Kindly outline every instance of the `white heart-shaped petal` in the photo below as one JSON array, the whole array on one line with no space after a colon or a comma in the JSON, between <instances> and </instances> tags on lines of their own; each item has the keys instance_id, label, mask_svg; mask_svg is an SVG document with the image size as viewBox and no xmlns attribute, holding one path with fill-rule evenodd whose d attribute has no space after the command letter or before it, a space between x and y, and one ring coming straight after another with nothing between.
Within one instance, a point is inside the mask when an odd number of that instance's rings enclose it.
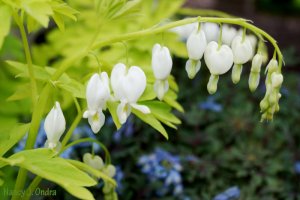
<instances>
[{"instance_id":1,"label":"white heart-shaped petal","mask_svg":"<svg viewBox=\"0 0 300 200\"><path fill-rule=\"evenodd\" d=\"M234 58L234 63L237 64L243 64L247 62L251 59L253 55L253 51L252 46L249 40L250 39L245 38L243 42L243 40L242 36L237 35L233 40L231 46Z\"/></svg>"},{"instance_id":2,"label":"white heart-shaped petal","mask_svg":"<svg viewBox=\"0 0 300 200\"><path fill-rule=\"evenodd\" d=\"M87 86L86 93L86 97L89 111L90 110L98 110L99 108L103 108L105 105L110 96L110 92L108 83L109 81L108 76L106 72L102 72L101 75L97 74L97 73L92 76L89 81Z\"/></svg>"},{"instance_id":3,"label":"white heart-shaped petal","mask_svg":"<svg viewBox=\"0 0 300 200\"><path fill-rule=\"evenodd\" d=\"M219 48L217 43L213 41L208 44L206 49L204 55L205 62L210 71L211 74L216 75L220 75L226 73L232 67L233 61L233 54L231 49L226 45L221 45L221 47Z\"/></svg>"},{"instance_id":4,"label":"white heart-shaped petal","mask_svg":"<svg viewBox=\"0 0 300 200\"><path fill-rule=\"evenodd\" d=\"M126 74L126 67L123 63L119 63L115 65L111 73L111 85L114 92L115 99L117 100L121 100L125 98L125 94L124 94L122 86L123 82L123 79Z\"/></svg>"},{"instance_id":5,"label":"white heart-shaped petal","mask_svg":"<svg viewBox=\"0 0 300 200\"><path fill-rule=\"evenodd\" d=\"M200 60L202 57L204 52L207 45L206 37L204 32L203 30L197 31L199 30L196 30L192 32L187 41L187 48L189 59L198 60Z\"/></svg>"},{"instance_id":6,"label":"white heart-shaped petal","mask_svg":"<svg viewBox=\"0 0 300 200\"><path fill-rule=\"evenodd\" d=\"M166 47L162 46L158 44L155 44L152 50L152 68L156 79L163 80L167 78L170 74L172 67L173 64L169 49Z\"/></svg>"},{"instance_id":7,"label":"white heart-shaped petal","mask_svg":"<svg viewBox=\"0 0 300 200\"><path fill-rule=\"evenodd\" d=\"M124 95L129 103L133 103L137 102L137 101L143 93L146 87L146 77L142 69L136 66L131 66L133 67L130 67L127 74L123 77L122 81L122 85L121 85Z\"/></svg>"},{"instance_id":8,"label":"white heart-shaped petal","mask_svg":"<svg viewBox=\"0 0 300 200\"><path fill-rule=\"evenodd\" d=\"M97 170L101 170L104 166L104 165L103 161L101 157L96 155L93 156L93 155L89 153L85 153L83 157L83 162L88 165L92 167Z\"/></svg>"}]
</instances>

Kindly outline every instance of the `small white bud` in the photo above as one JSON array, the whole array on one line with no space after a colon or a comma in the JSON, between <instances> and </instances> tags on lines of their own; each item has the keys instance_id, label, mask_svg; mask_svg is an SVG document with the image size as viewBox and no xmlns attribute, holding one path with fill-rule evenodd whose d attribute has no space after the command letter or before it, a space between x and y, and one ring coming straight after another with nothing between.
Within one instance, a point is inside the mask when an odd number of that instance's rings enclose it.
<instances>
[{"instance_id":1,"label":"small white bud","mask_svg":"<svg viewBox=\"0 0 300 200\"><path fill-rule=\"evenodd\" d=\"M56 148L59 143L60 138L64 132L65 131L66 123L63 113L60 106L59 102L55 102L55 104L53 108L51 110L46 117L44 125L44 127L47 137L46 146L47 146L52 149Z\"/></svg>"},{"instance_id":2,"label":"small white bud","mask_svg":"<svg viewBox=\"0 0 300 200\"><path fill-rule=\"evenodd\" d=\"M237 84L240 80L241 75L242 71L242 65L240 64L234 64L232 71L232 80L234 84Z\"/></svg>"},{"instance_id":3,"label":"small white bud","mask_svg":"<svg viewBox=\"0 0 300 200\"><path fill-rule=\"evenodd\" d=\"M201 68L201 64L200 60L196 61L198 60L191 60L189 59L186 64L185 68L189 78L192 79L194 78L200 69Z\"/></svg>"},{"instance_id":4,"label":"small white bud","mask_svg":"<svg viewBox=\"0 0 300 200\"><path fill-rule=\"evenodd\" d=\"M207 91L208 89L209 94L214 94L217 90L217 86L219 78L219 76L217 75L211 75L207 86Z\"/></svg>"},{"instance_id":5,"label":"small white bud","mask_svg":"<svg viewBox=\"0 0 300 200\"><path fill-rule=\"evenodd\" d=\"M283 81L283 75L279 73L273 72L271 76L272 87L275 88L276 88L280 87Z\"/></svg>"},{"instance_id":6,"label":"small white bud","mask_svg":"<svg viewBox=\"0 0 300 200\"><path fill-rule=\"evenodd\" d=\"M170 74L172 67L173 64L169 49L166 47L162 46L158 44L155 44L152 50L152 68L156 79L163 80L167 79Z\"/></svg>"}]
</instances>

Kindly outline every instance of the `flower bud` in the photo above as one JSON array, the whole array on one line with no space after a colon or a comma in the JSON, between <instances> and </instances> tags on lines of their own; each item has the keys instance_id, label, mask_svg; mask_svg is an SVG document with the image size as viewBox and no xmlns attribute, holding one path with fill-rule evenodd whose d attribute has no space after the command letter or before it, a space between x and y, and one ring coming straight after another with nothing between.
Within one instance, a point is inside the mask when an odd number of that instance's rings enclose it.
<instances>
[{"instance_id":1,"label":"flower bud","mask_svg":"<svg viewBox=\"0 0 300 200\"><path fill-rule=\"evenodd\" d=\"M116 170L115 166L114 166L110 164L104 169L104 173L110 177L111 177L111 178L115 176L116 172Z\"/></svg>"},{"instance_id":2,"label":"flower bud","mask_svg":"<svg viewBox=\"0 0 300 200\"><path fill-rule=\"evenodd\" d=\"M237 84L240 80L241 75L243 66L240 64L234 64L232 71L232 80L234 84Z\"/></svg>"},{"instance_id":3,"label":"flower bud","mask_svg":"<svg viewBox=\"0 0 300 200\"><path fill-rule=\"evenodd\" d=\"M258 73L251 72L249 78L248 82L250 91L253 92L255 91L259 84L260 78L260 74Z\"/></svg>"},{"instance_id":4,"label":"flower bud","mask_svg":"<svg viewBox=\"0 0 300 200\"><path fill-rule=\"evenodd\" d=\"M243 41L243 37L238 35L233 40L231 46L233 53L234 63L237 64L243 64L249 61L251 58L253 54L253 51L252 46L249 40L246 38L245 37Z\"/></svg>"},{"instance_id":5,"label":"flower bud","mask_svg":"<svg viewBox=\"0 0 300 200\"><path fill-rule=\"evenodd\" d=\"M282 74L281 74L274 72L271 74L271 78L272 86L273 88L277 88L280 87L283 81L283 77Z\"/></svg>"},{"instance_id":6,"label":"flower bud","mask_svg":"<svg viewBox=\"0 0 300 200\"><path fill-rule=\"evenodd\" d=\"M152 50L152 68L156 79L163 80L167 79L170 74L172 67L172 60L169 49L166 47L162 46L158 44L155 44Z\"/></svg>"},{"instance_id":7,"label":"flower bud","mask_svg":"<svg viewBox=\"0 0 300 200\"><path fill-rule=\"evenodd\" d=\"M261 112L263 112L268 109L269 105L269 104L266 98L265 98L260 102L260 106Z\"/></svg>"},{"instance_id":8,"label":"flower bud","mask_svg":"<svg viewBox=\"0 0 300 200\"><path fill-rule=\"evenodd\" d=\"M231 49L226 45L221 45L221 47L219 47L218 43L217 43L213 41L208 44L204 54L204 59L207 66L211 74L216 75L220 75L226 73L232 67L233 61L233 54Z\"/></svg>"},{"instance_id":9,"label":"flower bud","mask_svg":"<svg viewBox=\"0 0 300 200\"><path fill-rule=\"evenodd\" d=\"M101 170L104 166L104 164L102 158L100 156L89 154L91 153L85 153L83 157L83 162L97 170Z\"/></svg>"},{"instance_id":10,"label":"flower bud","mask_svg":"<svg viewBox=\"0 0 300 200\"><path fill-rule=\"evenodd\" d=\"M277 71L278 69L278 63L276 59L271 59L266 68L266 72L267 70L268 74L272 74L272 73Z\"/></svg>"},{"instance_id":11,"label":"flower bud","mask_svg":"<svg viewBox=\"0 0 300 200\"><path fill-rule=\"evenodd\" d=\"M256 54L253 58L252 62L251 71L252 72L260 73L263 59L262 55L258 53L259 54Z\"/></svg>"},{"instance_id":12,"label":"flower bud","mask_svg":"<svg viewBox=\"0 0 300 200\"><path fill-rule=\"evenodd\" d=\"M217 75L211 75L209 81L207 85L207 89L209 93L210 94L214 94L217 90L217 86L219 78L219 76Z\"/></svg>"},{"instance_id":13,"label":"flower bud","mask_svg":"<svg viewBox=\"0 0 300 200\"><path fill-rule=\"evenodd\" d=\"M200 60L196 61L198 60L193 60L189 59L186 64L185 68L189 78L192 79L194 78L200 69L201 68L201 64Z\"/></svg>"},{"instance_id":14,"label":"flower bud","mask_svg":"<svg viewBox=\"0 0 300 200\"><path fill-rule=\"evenodd\" d=\"M199 30L196 30L192 32L187 41L187 48L189 59L194 60L200 60L202 57L204 52L207 45L206 37L204 32L203 30L197 31Z\"/></svg>"},{"instance_id":15,"label":"flower bud","mask_svg":"<svg viewBox=\"0 0 300 200\"><path fill-rule=\"evenodd\" d=\"M45 145L51 149L52 149L56 148L59 143L60 138L65 130L66 122L62 111L60 106L59 102L55 102L55 104L53 108L51 110L46 117L44 125L44 128L47 136L47 140Z\"/></svg>"}]
</instances>

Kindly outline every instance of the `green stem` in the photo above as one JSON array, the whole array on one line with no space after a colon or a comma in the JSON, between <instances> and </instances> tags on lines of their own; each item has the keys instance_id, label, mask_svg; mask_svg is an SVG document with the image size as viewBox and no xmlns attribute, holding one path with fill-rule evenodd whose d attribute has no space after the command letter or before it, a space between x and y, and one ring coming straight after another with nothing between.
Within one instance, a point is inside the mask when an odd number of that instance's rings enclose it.
<instances>
[{"instance_id":1,"label":"green stem","mask_svg":"<svg viewBox=\"0 0 300 200\"><path fill-rule=\"evenodd\" d=\"M62 149L60 152L61 153L67 149L75 145L82 143L89 142L98 144L104 151L105 153L105 162L106 164L110 164L111 162L110 154L108 150L107 149L104 144L99 141L95 139L89 138L84 138L77 140L73 142L72 142L63 148Z\"/></svg>"},{"instance_id":2,"label":"green stem","mask_svg":"<svg viewBox=\"0 0 300 200\"><path fill-rule=\"evenodd\" d=\"M219 51L222 45L222 37L223 32L222 28L223 30L222 26L224 25L220 24L220 32L218 40L218 49Z\"/></svg>"},{"instance_id":3,"label":"green stem","mask_svg":"<svg viewBox=\"0 0 300 200\"><path fill-rule=\"evenodd\" d=\"M25 197L24 195L23 200L30 200L30 199L32 195L32 194L36 188L42 180L42 177L38 176L36 176L29 186L25 191Z\"/></svg>"},{"instance_id":4,"label":"green stem","mask_svg":"<svg viewBox=\"0 0 300 200\"><path fill-rule=\"evenodd\" d=\"M32 104L33 105L32 107L34 110L37 100L38 96L37 87L36 81L33 68L32 57L30 51L30 49L26 31L23 23L23 19L24 17L22 12L21 16L17 16L15 17L18 21L18 25L20 32L23 44L25 55L27 63L30 81L31 86Z\"/></svg>"}]
</instances>

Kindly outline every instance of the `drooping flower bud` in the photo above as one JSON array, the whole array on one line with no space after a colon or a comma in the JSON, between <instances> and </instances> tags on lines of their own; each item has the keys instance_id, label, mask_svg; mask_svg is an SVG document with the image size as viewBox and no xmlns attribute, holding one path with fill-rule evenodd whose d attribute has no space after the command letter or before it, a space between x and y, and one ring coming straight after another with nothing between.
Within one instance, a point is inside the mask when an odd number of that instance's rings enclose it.
<instances>
[{"instance_id":1,"label":"drooping flower bud","mask_svg":"<svg viewBox=\"0 0 300 200\"><path fill-rule=\"evenodd\" d=\"M102 110L106 108L106 103L107 101L110 97L109 80L108 76L106 72L102 72L100 75L96 73L90 79L87 86L86 91L86 96L88 108L88 110L84 112L83 116L84 118L88 118L88 121L94 133L98 133L103 125L105 121L105 117L102 111Z\"/></svg>"},{"instance_id":2,"label":"drooping flower bud","mask_svg":"<svg viewBox=\"0 0 300 200\"><path fill-rule=\"evenodd\" d=\"M138 105L137 102L140 97L143 93L146 87L146 77L142 69L136 66L132 66L127 70L125 64L120 63L115 65L112 71L111 76L111 83L114 93L115 99L121 101L117 108L117 112L118 118L121 124L125 123L127 119L131 112L131 107L136 109L145 114L150 113L150 109L146 106L142 105Z\"/></svg>"},{"instance_id":3,"label":"drooping flower bud","mask_svg":"<svg viewBox=\"0 0 300 200\"><path fill-rule=\"evenodd\" d=\"M207 45L206 37L204 32L203 30L197 31L199 30L196 30L192 32L187 41L187 45L186 43L189 59L192 60L200 60L202 57L204 52Z\"/></svg>"},{"instance_id":4,"label":"drooping flower bud","mask_svg":"<svg viewBox=\"0 0 300 200\"><path fill-rule=\"evenodd\" d=\"M60 138L65 130L66 124L66 122L62 111L60 106L59 102L55 102L55 104L53 108L51 110L46 117L44 125L44 128L47 136L47 140L45 144L45 146L51 149L59 148L60 142L59 143Z\"/></svg>"},{"instance_id":5,"label":"drooping flower bud","mask_svg":"<svg viewBox=\"0 0 300 200\"><path fill-rule=\"evenodd\" d=\"M238 35L233 40L231 46L233 54L234 62L236 64L243 64L247 62L252 58L253 52L252 46L248 38L244 38L243 40L243 37Z\"/></svg>"},{"instance_id":6,"label":"drooping flower bud","mask_svg":"<svg viewBox=\"0 0 300 200\"><path fill-rule=\"evenodd\" d=\"M232 51L229 46L223 44L220 48L218 45L219 44L213 41L208 44L204 54L204 59L206 64L209 69L210 73L214 75L220 75L225 73L231 69L233 62L233 55Z\"/></svg>"},{"instance_id":7,"label":"drooping flower bud","mask_svg":"<svg viewBox=\"0 0 300 200\"><path fill-rule=\"evenodd\" d=\"M283 75L279 73L274 72L271 74L271 78L272 86L273 88L277 88L280 87L283 81Z\"/></svg>"},{"instance_id":8,"label":"drooping flower bud","mask_svg":"<svg viewBox=\"0 0 300 200\"><path fill-rule=\"evenodd\" d=\"M104 165L102 158L100 156L89 154L91 153L85 153L83 157L83 162L88 165L92 167L97 170L99 170L103 169Z\"/></svg>"},{"instance_id":9,"label":"drooping flower bud","mask_svg":"<svg viewBox=\"0 0 300 200\"><path fill-rule=\"evenodd\" d=\"M217 86L219 78L219 76L217 75L211 75L207 86L207 91L208 89L209 94L214 94L217 90Z\"/></svg>"},{"instance_id":10,"label":"drooping flower bud","mask_svg":"<svg viewBox=\"0 0 300 200\"><path fill-rule=\"evenodd\" d=\"M233 83L236 84L240 81L240 79L242 72L243 67L242 64L234 64L232 71L232 77L231 75Z\"/></svg>"},{"instance_id":11,"label":"drooping flower bud","mask_svg":"<svg viewBox=\"0 0 300 200\"><path fill-rule=\"evenodd\" d=\"M158 44L155 44L152 50L152 67L156 81L154 85L154 90L157 96L160 100L162 100L165 93L168 91L169 87L168 81L167 79L170 74L172 67L173 64L169 49L166 47L162 46Z\"/></svg>"},{"instance_id":12,"label":"drooping flower bud","mask_svg":"<svg viewBox=\"0 0 300 200\"><path fill-rule=\"evenodd\" d=\"M252 63L251 70L248 83L249 83L249 87L251 92L254 92L258 86L260 78L260 73L263 59L262 55L258 53L253 58Z\"/></svg>"},{"instance_id":13,"label":"drooping flower bud","mask_svg":"<svg viewBox=\"0 0 300 200\"><path fill-rule=\"evenodd\" d=\"M189 59L186 64L185 68L189 78L192 79L194 78L200 69L201 68L201 64L200 60L196 61L198 60L193 60Z\"/></svg>"},{"instance_id":14,"label":"drooping flower bud","mask_svg":"<svg viewBox=\"0 0 300 200\"><path fill-rule=\"evenodd\" d=\"M167 79L170 74L172 67L173 64L169 49L167 47L159 45L160 44L155 44L152 50L152 67L154 74L155 78L159 80L163 80Z\"/></svg>"}]
</instances>

